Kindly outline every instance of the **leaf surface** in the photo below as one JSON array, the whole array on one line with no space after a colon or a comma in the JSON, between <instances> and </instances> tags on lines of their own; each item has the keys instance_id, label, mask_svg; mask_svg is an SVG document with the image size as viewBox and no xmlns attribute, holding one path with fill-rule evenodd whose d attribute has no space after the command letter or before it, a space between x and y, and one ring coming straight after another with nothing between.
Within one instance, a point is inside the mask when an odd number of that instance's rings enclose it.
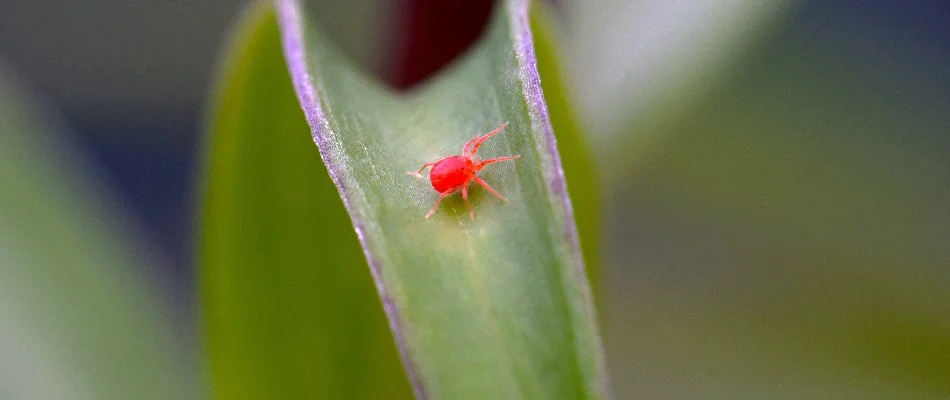
<instances>
[{"instance_id":1,"label":"leaf surface","mask_svg":"<svg viewBox=\"0 0 950 400\"><path fill-rule=\"evenodd\" d=\"M388 369L361 371L377 357L387 366L397 347L416 398L604 398L606 374L570 200L535 62L526 1L500 2L479 44L444 72L413 92L398 93L362 73L323 36L310 17L315 11L295 1L277 1L284 54L298 98L278 78L287 71L270 48L272 29L267 21L235 44L235 58L228 65L211 128L202 245L212 367L217 393L227 398L277 394L357 398L402 391ZM510 126L481 147L480 158L519 154L520 159L487 167L480 176L509 199L506 205L480 187L471 186L470 199L476 215L473 222L458 194L445 199L434 217L423 218L438 196L427 180L407 175L429 161L460 153L463 143L508 121ZM583 149L567 148L572 160L583 160ZM306 120L320 153L308 142ZM379 327L386 321L379 311L385 311L392 334ZM372 295L371 276L380 297Z\"/></svg>"},{"instance_id":2,"label":"leaf surface","mask_svg":"<svg viewBox=\"0 0 950 400\"><path fill-rule=\"evenodd\" d=\"M212 387L216 398L239 399L288 398L407 399L412 397L357 241L339 197L308 135L309 129L295 97L283 58L273 9L267 1L250 6L234 34L220 68L220 79L208 126L200 250L201 274Z\"/></svg>"}]
</instances>

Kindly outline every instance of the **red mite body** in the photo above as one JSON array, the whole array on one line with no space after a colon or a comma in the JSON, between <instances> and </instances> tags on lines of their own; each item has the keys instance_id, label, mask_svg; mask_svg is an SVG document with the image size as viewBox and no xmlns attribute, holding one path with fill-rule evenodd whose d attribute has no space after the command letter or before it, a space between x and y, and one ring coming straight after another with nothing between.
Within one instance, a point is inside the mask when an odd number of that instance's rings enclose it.
<instances>
[{"instance_id":1,"label":"red mite body","mask_svg":"<svg viewBox=\"0 0 950 400\"><path fill-rule=\"evenodd\" d=\"M424 164L417 172L409 172L409 174L421 176L421 172L427 168L432 167L429 178L432 186L439 193L439 197L434 205L426 215L426 219L434 214L443 198L457 191L461 191L463 199L468 209L471 219L474 220L474 214L468 199L468 185L473 180L504 202L504 197L492 188L476 174L485 166L498 162L516 159L519 155L499 157L483 160L476 159L475 154L482 143L492 136L504 130L508 123L506 122L491 132L472 139L463 146L462 154L443 158L437 161Z\"/></svg>"},{"instance_id":2,"label":"red mite body","mask_svg":"<svg viewBox=\"0 0 950 400\"><path fill-rule=\"evenodd\" d=\"M475 172L475 164L470 158L463 156L451 156L442 159L435 164L430 172L430 180L433 188L440 193L444 193L467 183L467 182Z\"/></svg>"}]
</instances>

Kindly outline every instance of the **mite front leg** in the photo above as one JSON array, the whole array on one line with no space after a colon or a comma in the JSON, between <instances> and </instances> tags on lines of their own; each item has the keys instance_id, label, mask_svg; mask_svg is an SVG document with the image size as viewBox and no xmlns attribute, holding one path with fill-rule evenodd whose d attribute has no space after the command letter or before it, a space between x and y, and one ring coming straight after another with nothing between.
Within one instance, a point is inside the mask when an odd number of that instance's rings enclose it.
<instances>
[{"instance_id":1,"label":"mite front leg","mask_svg":"<svg viewBox=\"0 0 950 400\"><path fill-rule=\"evenodd\" d=\"M479 136L467 142L463 147L463 155L474 156L481 144L489 138L494 135L504 130L508 126L508 122L504 122L502 125L492 131L481 136Z\"/></svg>"},{"instance_id":2,"label":"mite front leg","mask_svg":"<svg viewBox=\"0 0 950 400\"><path fill-rule=\"evenodd\" d=\"M411 175L415 176L422 177L422 172L427 168L434 166L437 162L427 162L417 171L410 171L406 172L407 175Z\"/></svg>"}]
</instances>

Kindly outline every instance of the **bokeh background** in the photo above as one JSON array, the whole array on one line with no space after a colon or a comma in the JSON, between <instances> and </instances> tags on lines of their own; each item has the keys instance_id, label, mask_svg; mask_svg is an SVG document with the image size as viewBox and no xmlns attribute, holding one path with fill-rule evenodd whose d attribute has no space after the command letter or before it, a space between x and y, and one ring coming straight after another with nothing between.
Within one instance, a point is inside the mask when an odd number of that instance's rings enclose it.
<instances>
[{"instance_id":1,"label":"bokeh background","mask_svg":"<svg viewBox=\"0 0 950 400\"><path fill-rule=\"evenodd\" d=\"M561 55L579 117L589 134L603 191L604 261L599 285L606 351L618 399L950 399L950 3L941 0L799 1L557 1L552 3L562 46ZM244 2L235 0L170 2L101 0L71 1L0 1L0 77L52 116L59 161L77 159L84 171L70 171L63 179L84 188L86 200L102 204L104 218L86 216L102 230L118 231L109 221L120 221L123 240L134 241L147 279L136 284L154 295L176 325L168 337L182 353L169 363L201 375L193 249L202 121L217 55ZM324 2L321 23L362 66L398 88L408 88L438 70L476 39L492 5L488 0L452 6L429 0ZM10 354L10 337L24 337L0 321L0 354ZM14 185L0 186L0 207L12 204ZM0 262L15 260L9 240L0 246ZM0 218L0 242L13 225L10 218ZM0 358L0 376L15 369ZM0 290L17 285L7 274ZM8 113L16 106L0 101Z\"/></svg>"}]
</instances>

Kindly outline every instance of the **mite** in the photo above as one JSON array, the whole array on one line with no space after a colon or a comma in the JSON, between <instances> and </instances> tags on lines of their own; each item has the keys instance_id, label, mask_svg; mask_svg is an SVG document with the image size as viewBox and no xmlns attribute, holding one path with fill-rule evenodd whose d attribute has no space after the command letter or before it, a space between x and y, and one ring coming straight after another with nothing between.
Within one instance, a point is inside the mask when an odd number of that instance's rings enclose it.
<instances>
[{"instance_id":1,"label":"mite","mask_svg":"<svg viewBox=\"0 0 950 400\"><path fill-rule=\"evenodd\" d=\"M469 212L471 220L474 220L474 213L468 199L468 185L473 180L505 203L506 199L476 174L489 164L516 159L521 155L515 155L499 157L482 160L475 158L476 153L481 145L492 136L503 131L509 123L505 122L497 128L483 135L473 138L464 145L460 155L449 156L433 162L427 162L417 171L406 173L421 177L424 170L431 167L429 177L432 187L439 193L439 197L424 218L429 218L436 212L442 199L457 191L461 191L462 197Z\"/></svg>"}]
</instances>

